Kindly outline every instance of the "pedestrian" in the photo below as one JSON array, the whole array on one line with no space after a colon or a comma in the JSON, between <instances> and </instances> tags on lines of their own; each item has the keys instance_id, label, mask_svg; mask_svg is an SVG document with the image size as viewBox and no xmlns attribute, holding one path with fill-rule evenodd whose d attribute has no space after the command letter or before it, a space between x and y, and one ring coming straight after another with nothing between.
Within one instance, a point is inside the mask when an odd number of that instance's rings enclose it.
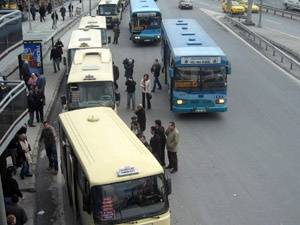
<instances>
[{"instance_id":1,"label":"pedestrian","mask_svg":"<svg viewBox=\"0 0 300 225\"><path fill-rule=\"evenodd\" d=\"M126 78L127 81L129 78L133 78L134 62L134 60L133 59L129 59L125 58L127 59L123 60L123 63L125 71L125 75L124 75Z\"/></svg>"},{"instance_id":2,"label":"pedestrian","mask_svg":"<svg viewBox=\"0 0 300 225\"><path fill-rule=\"evenodd\" d=\"M29 79L27 83L29 86L30 87L29 90L33 90L36 85L37 77L35 74L36 73L31 73L31 77Z\"/></svg>"},{"instance_id":3,"label":"pedestrian","mask_svg":"<svg viewBox=\"0 0 300 225\"><path fill-rule=\"evenodd\" d=\"M141 136L141 131L139 127L138 128L138 123L136 121L132 121L131 124L131 130L138 138L140 134Z\"/></svg>"},{"instance_id":4,"label":"pedestrian","mask_svg":"<svg viewBox=\"0 0 300 225\"><path fill-rule=\"evenodd\" d=\"M115 65L113 61L113 69L114 83L115 89L118 89L119 85L118 87L117 81L119 78L119 70L118 66Z\"/></svg>"},{"instance_id":5,"label":"pedestrian","mask_svg":"<svg viewBox=\"0 0 300 225\"><path fill-rule=\"evenodd\" d=\"M14 169L13 166L8 166L10 167L7 167L5 176L1 176L2 185L2 189L5 203L7 204L11 204L12 202L12 196L15 195L19 196L23 201L25 198L19 188L18 182L13 178Z\"/></svg>"},{"instance_id":6,"label":"pedestrian","mask_svg":"<svg viewBox=\"0 0 300 225\"><path fill-rule=\"evenodd\" d=\"M118 39L120 35L120 30L118 24L116 23L113 29L114 37L113 44L118 44Z\"/></svg>"},{"instance_id":7,"label":"pedestrian","mask_svg":"<svg viewBox=\"0 0 300 225\"><path fill-rule=\"evenodd\" d=\"M30 12L32 16L33 21L35 21L36 15L36 9L34 5L32 3L30 7Z\"/></svg>"},{"instance_id":8,"label":"pedestrian","mask_svg":"<svg viewBox=\"0 0 300 225\"><path fill-rule=\"evenodd\" d=\"M160 73L161 67L160 63L159 65L158 59L155 59L153 64L151 68L151 72L154 76L154 83L153 87L152 92L155 92L156 86L157 83L158 85L158 89L161 90L162 88L162 86L159 80Z\"/></svg>"},{"instance_id":9,"label":"pedestrian","mask_svg":"<svg viewBox=\"0 0 300 225\"><path fill-rule=\"evenodd\" d=\"M152 149L150 145L147 141L144 135L140 135L139 138L139 139L150 152L152 152Z\"/></svg>"},{"instance_id":10,"label":"pedestrian","mask_svg":"<svg viewBox=\"0 0 300 225\"><path fill-rule=\"evenodd\" d=\"M165 168L168 169L174 168L173 169L171 172L172 173L176 173L178 170L178 159L177 155L179 140L179 133L175 126L175 122L169 122L168 126L166 130L166 143L168 154L169 165Z\"/></svg>"},{"instance_id":11,"label":"pedestrian","mask_svg":"<svg viewBox=\"0 0 300 225\"><path fill-rule=\"evenodd\" d=\"M55 29L57 27L58 15L55 10L51 15L51 17L53 21L52 25L52 29Z\"/></svg>"},{"instance_id":12,"label":"pedestrian","mask_svg":"<svg viewBox=\"0 0 300 225\"><path fill-rule=\"evenodd\" d=\"M45 97L44 92L43 92L36 86L34 90L33 95L35 103L36 113L36 117L37 123L45 121L44 120L44 110L43 112L45 101Z\"/></svg>"},{"instance_id":13,"label":"pedestrian","mask_svg":"<svg viewBox=\"0 0 300 225\"><path fill-rule=\"evenodd\" d=\"M129 78L125 83L125 85L128 87L126 88L127 94L127 109L130 109L130 104L132 101L132 107L134 111L135 109L135 98L136 82L131 78Z\"/></svg>"},{"instance_id":14,"label":"pedestrian","mask_svg":"<svg viewBox=\"0 0 300 225\"><path fill-rule=\"evenodd\" d=\"M140 125L138 121L138 117L135 115L131 117L131 123L134 122L136 122L139 129L140 129ZM132 126L129 128L132 129Z\"/></svg>"},{"instance_id":15,"label":"pedestrian","mask_svg":"<svg viewBox=\"0 0 300 225\"><path fill-rule=\"evenodd\" d=\"M140 84L140 85L142 88L142 104L145 109L146 107L145 100L146 98L147 102L147 106L149 106L146 108L150 109L151 109L151 101L150 101L152 97L151 92L151 82L149 78L149 76L148 74L144 74L143 79L141 79Z\"/></svg>"},{"instance_id":16,"label":"pedestrian","mask_svg":"<svg viewBox=\"0 0 300 225\"><path fill-rule=\"evenodd\" d=\"M43 21L45 22L45 18L46 12L45 6L42 4L41 3L39 10L40 18L40 22L44 22Z\"/></svg>"},{"instance_id":17,"label":"pedestrian","mask_svg":"<svg viewBox=\"0 0 300 225\"><path fill-rule=\"evenodd\" d=\"M28 109L29 117L28 123L29 127L36 127L33 123L34 117L34 113L36 110L36 103L35 99L33 95L33 91L31 90L30 90L28 95L27 98Z\"/></svg>"},{"instance_id":18,"label":"pedestrian","mask_svg":"<svg viewBox=\"0 0 300 225\"><path fill-rule=\"evenodd\" d=\"M60 7L60 12L64 22L65 19L66 9L63 4L61 8Z\"/></svg>"},{"instance_id":19,"label":"pedestrian","mask_svg":"<svg viewBox=\"0 0 300 225\"><path fill-rule=\"evenodd\" d=\"M50 60L53 60L53 64L54 72L55 73L60 70L60 66L59 66L61 59L61 54L57 47L55 46L53 46L53 47L50 54Z\"/></svg>"},{"instance_id":20,"label":"pedestrian","mask_svg":"<svg viewBox=\"0 0 300 225\"><path fill-rule=\"evenodd\" d=\"M22 72L22 79L24 80L26 87L27 85L28 90L30 90L30 85L29 87L28 82L29 78L30 80L31 74L29 70L29 64L28 60L25 60L21 70Z\"/></svg>"},{"instance_id":21,"label":"pedestrian","mask_svg":"<svg viewBox=\"0 0 300 225\"><path fill-rule=\"evenodd\" d=\"M52 5L50 1L47 5L47 10L48 14L51 14L52 10Z\"/></svg>"},{"instance_id":22,"label":"pedestrian","mask_svg":"<svg viewBox=\"0 0 300 225\"><path fill-rule=\"evenodd\" d=\"M56 47L59 51L61 55L60 58L62 58L63 52L63 48L64 46L60 38L58 38L55 44Z\"/></svg>"},{"instance_id":23,"label":"pedestrian","mask_svg":"<svg viewBox=\"0 0 300 225\"><path fill-rule=\"evenodd\" d=\"M18 204L19 200L19 197L17 195L13 195L12 198L12 204L8 205L5 205L6 215L14 215L16 219L16 221L15 225L23 225L28 221L28 217L26 213L26 212L23 207Z\"/></svg>"},{"instance_id":24,"label":"pedestrian","mask_svg":"<svg viewBox=\"0 0 300 225\"><path fill-rule=\"evenodd\" d=\"M10 213L7 217L7 225L16 225L16 219L15 215L11 214Z\"/></svg>"},{"instance_id":25,"label":"pedestrian","mask_svg":"<svg viewBox=\"0 0 300 225\"><path fill-rule=\"evenodd\" d=\"M42 92L43 93L44 93L46 84L46 78L44 74L39 74L41 73L37 72L37 76L36 87L38 87L38 90Z\"/></svg>"},{"instance_id":26,"label":"pedestrian","mask_svg":"<svg viewBox=\"0 0 300 225\"><path fill-rule=\"evenodd\" d=\"M142 134L145 130L146 128L146 113L144 109L142 104L138 104L137 108L135 109L135 113L137 116L137 120L140 125L141 130Z\"/></svg>"},{"instance_id":27,"label":"pedestrian","mask_svg":"<svg viewBox=\"0 0 300 225\"><path fill-rule=\"evenodd\" d=\"M73 15L73 6L71 2L68 6L69 14L71 18Z\"/></svg>"},{"instance_id":28,"label":"pedestrian","mask_svg":"<svg viewBox=\"0 0 300 225\"><path fill-rule=\"evenodd\" d=\"M157 130L155 126L151 126L150 131L150 132L152 136L150 139L150 145L152 149L152 153L161 165L160 157L161 159L161 141L159 135L157 134Z\"/></svg>"},{"instance_id":29,"label":"pedestrian","mask_svg":"<svg viewBox=\"0 0 300 225\"><path fill-rule=\"evenodd\" d=\"M41 146L41 142L44 141L46 152L49 162L48 170L52 170L54 167L54 174L57 175L58 173L58 167L57 148L56 143L58 139L57 135L54 128L53 127L49 125L48 121L44 121L43 123L44 127L41 133L41 135L39 141L39 146Z\"/></svg>"},{"instance_id":30,"label":"pedestrian","mask_svg":"<svg viewBox=\"0 0 300 225\"><path fill-rule=\"evenodd\" d=\"M22 166L20 174L21 179L25 179L25 177L32 177L32 175L30 172L30 164L32 163L32 159L30 154L31 148L29 143L28 142L26 134L20 134L19 137L19 145L18 154L20 157Z\"/></svg>"},{"instance_id":31,"label":"pedestrian","mask_svg":"<svg viewBox=\"0 0 300 225\"><path fill-rule=\"evenodd\" d=\"M18 135L15 135L13 139L10 142L7 147L7 149L9 153L10 157L11 155L11 160L13 164L13 168L14 170L13 174L15 175L17 172L18 164L17 166L18 150Z\"/></svg>"},{"instance_id":32,"label":"pedestrian","mask_svg":"<svg viewBox=\"0 0 300 225\"><path fill-rule=\"evenodd\" d=\"M156 131L160 138L161 146L160 163L161 161L162 166L165 166L165 148L166 142L165 129L161 124L161 120L157 119L156 121L155 119L155 125L157 129L157 131Z\"/></svg>"}]
</instances>

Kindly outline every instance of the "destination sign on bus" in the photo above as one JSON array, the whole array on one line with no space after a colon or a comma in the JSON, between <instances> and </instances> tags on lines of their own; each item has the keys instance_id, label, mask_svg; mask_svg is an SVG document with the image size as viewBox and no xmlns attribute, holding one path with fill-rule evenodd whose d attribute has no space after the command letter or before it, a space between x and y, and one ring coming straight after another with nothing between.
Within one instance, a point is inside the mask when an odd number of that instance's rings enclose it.
<instances>
[{"instance_id":1,"label":"destination sign on bus","mask_svg":"<svg viewBox=\"0 0 300 225\"><path fill-rule=\"evenodd\" d=\"M125 166L121 168L118 170L118 176L125 176L135 174L139 173L138 172L138 170L133 166Z\"/></svg>"},{"instance_id":2,"label":"destination sign on bus","mask_svg":"<svg viewBox=\"0 0 300 225\"><path fill-rule=\"evenodd\" d=\"M215 56L217 57L181 57L181 64L217 64L221 63L221 57L219 56Z\"/></svg>"},{"instance_id":3,"label":"destination sign on bus","mask_svg":"<svg viewBox=\"0 0 300 225\"><path fill-rule=\"evenodd\" d=\"M154 12L144 12L142 13L137 13L137 17L151 17L156 16L156 13Z\"/></svg>"}]
</instances>

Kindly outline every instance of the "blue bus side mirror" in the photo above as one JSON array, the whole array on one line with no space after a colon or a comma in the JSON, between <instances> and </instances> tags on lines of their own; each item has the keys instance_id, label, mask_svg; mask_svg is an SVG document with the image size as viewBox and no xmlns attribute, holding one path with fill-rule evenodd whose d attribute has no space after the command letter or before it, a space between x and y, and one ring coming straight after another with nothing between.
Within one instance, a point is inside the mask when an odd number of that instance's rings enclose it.
<instances>
[{"instance_id":1,"label":"blue bus side mirror","mask_svg":"<svg viewBox=\"0 0 300 225\"><path fill-rule=\"evenodd\" d=\"M168 71L168 75L169 77L173 77L174 75L174 70L171 68L169 68Z\"/></svg>"}]
</instances>

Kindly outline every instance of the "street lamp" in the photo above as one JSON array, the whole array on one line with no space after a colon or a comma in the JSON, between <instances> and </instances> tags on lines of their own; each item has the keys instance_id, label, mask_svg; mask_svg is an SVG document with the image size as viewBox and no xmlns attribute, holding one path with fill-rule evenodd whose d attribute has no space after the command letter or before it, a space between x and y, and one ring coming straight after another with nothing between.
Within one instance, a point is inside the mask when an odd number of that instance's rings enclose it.
<instances>
[{"instance_id":1,"label":"street lamp","mask_svg":"<svg viewBox=\"0 0 300 225\"><path fill-rule=\"evenodd\" d=\"M260 0L260 6L259 19L258 27L261 28L262 28L261 20L262 14L262 0Z\"/></svg>"}]
</instances>

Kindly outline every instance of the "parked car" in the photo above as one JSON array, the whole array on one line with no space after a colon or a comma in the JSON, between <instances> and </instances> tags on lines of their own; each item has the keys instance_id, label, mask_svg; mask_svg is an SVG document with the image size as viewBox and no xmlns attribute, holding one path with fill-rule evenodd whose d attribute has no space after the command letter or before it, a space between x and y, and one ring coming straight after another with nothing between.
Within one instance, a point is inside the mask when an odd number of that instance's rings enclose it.
<instances>
[{"instance_id":1,"label":"parked car","mask_svg":"<svg viewBox=\"0 0 300 225\"><path fill-rule=\"evenodd\" d=\"M178 7L181 9L193 9L193 4L192 0L179 0Z\"/></svg>"},{"instance_id":2,"label":"parked car","mask_svg":"<svg viewBox=\"0 0 300 225\"><path fill-rule=\"evenodd\" d=\"M246 12L247 12L248 6L248 0L241 0L240 3L241 6L244 7ZM258 13L260 9L259 6L253 3L252 6L252 13Z\"/></svg>"},{"instance_id":3,"label":"parked car","mask_svg":"<svg viewBox=\"0 0 300 225\"><path fill-rule=\"evenodd\" d=\"M227 2L225 2L222 4L222 8L224 12L228 12L234 14L244 14L245 12L245 8L241 6L238 2L234 1L232 1L232 5L230 10L228 9Z\"/></svg>"}]
</instances>

